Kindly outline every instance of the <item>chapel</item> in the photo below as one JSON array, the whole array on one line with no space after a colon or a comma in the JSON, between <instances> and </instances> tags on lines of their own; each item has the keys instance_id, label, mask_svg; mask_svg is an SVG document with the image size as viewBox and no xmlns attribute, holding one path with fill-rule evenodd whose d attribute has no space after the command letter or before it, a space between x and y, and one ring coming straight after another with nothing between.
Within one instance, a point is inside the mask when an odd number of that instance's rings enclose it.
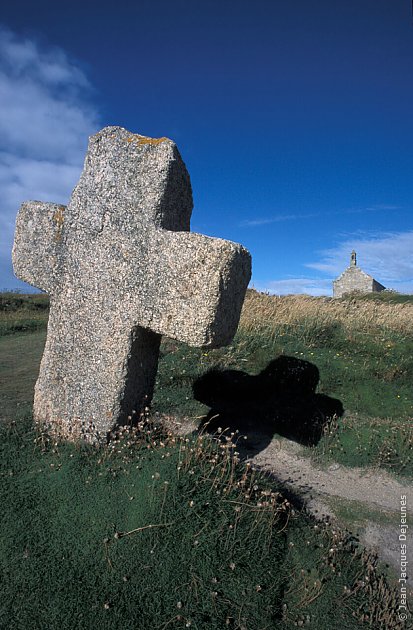
<instances>
[{"instance_id":1,"label":"chapel","mask_svg":"<svg viewBox=\"0 0 413 630\"><path fill-rule=\"evenodd\" d=\"M360 269L357 265L357 258L356 253L353 249L350 259L350 264L338 278L333 281L333 297L340 297L353 292L368 293L385 291L385 287L371 276Z\"/></svg>"}]
</instances>

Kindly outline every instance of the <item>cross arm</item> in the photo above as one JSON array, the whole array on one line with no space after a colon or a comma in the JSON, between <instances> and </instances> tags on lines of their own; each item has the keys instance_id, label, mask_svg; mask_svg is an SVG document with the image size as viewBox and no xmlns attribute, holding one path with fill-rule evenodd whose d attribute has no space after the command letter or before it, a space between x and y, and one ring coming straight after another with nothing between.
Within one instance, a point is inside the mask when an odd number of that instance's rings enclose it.
<instances>
[{"instance_id":1,"label":"cross arm","mask_svg":"<svg viewBox=\"0 0 413 630\"><path fill-rule=\"evenodd\" d=\"M149 318L139 324L149 328L155 332L169 336L194 346L219 347L230 343L236 331L246 290L251 274L251 256L241 245L232 242L195 233L179 232L170 232L163 230L157 230L155 238L151 239L149 259L156 261L146 279L145 291L151 298L152 308L148 309Z\"/></svg>"},{"instance_id":2,"label":"cross arm","mask_svg":"<svg viewBox=\"0 0 413 630\"><path fill-rule=\"evenodd\" d=\"M60 272L63 263L64 251L64 224L66 207L62 205L29 200L21 205L16 221L15 236L12 255L14 271L17 277L30 284L49 293L53 293L54 288L58 285Z\"/></svg>"}]
</instances>

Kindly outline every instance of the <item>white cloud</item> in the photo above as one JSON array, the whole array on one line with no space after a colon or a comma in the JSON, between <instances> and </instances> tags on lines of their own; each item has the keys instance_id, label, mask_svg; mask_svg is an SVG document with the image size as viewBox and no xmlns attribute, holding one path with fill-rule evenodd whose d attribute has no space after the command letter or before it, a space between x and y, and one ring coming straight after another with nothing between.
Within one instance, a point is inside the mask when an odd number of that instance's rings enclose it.
<instances>
[{"instance_id":1,"label":"white cloud","mask_svg":"<svg viewBox=\"0 0 413 630\"><path fill-rule=\"evenodd\" d=\"M393 288L400 291L413 293L413 231L402 232L379 234L374 235L349 237L334 249L325 250L321 253L322 257L319 262L309 263L305 266L310 268L337 276L348 266L350 253L354 249L357 253L358 266L371 275L388 288Z\"/></svg>"},{"instance_id":2,"label":"white cloud","mask_svg":"<svg viewBox=\"0 0 413 630\"><path fill-rule=\"evenodd\" d=\"M273 280L253 286L259 291L277 295L304 294L313 296L326 295L332 295L332 279L308 278L287 278L289 279Z\"/></svg>"},{"instance_id":3,"label":"white cloud","mask_svg":"<svg viewBox=\"0 0 413 630\"><path fill-rule=\"evenodd\" d=\"M78 86L88 86L87 79L79 69L69 61L67 56L61 48L55 48L47 50L40 50L36 43L27 39L20 39L9 30L2 28L0 38L0 53L3 64L8 68L8 75L20 76L26 73L42 83L63 84L66 88L69 83Z\"/></svg>"},{"instance_id":4,"label":"white cloud","mask_svg":"<svg viewBox=\"0 0 413 630\"><path fill-rule=\"evenodd\" d=\"M290 278L269 281L255 285L256 289L278 295L294 294L321 295L332 295L332 281L341 274L350 262L350 255L353 249L357 252L357 261L359 266L387 288L403 293L413 294L413 231L370 235L357 235L353 237L348 237L334 248L322 251L320 261L303 265L329 277L310 278L306 277Z\"/></svg>"},{"instance_id":5,"label":"white cloud","mask_svg":"<svg viewBox=\"0 0 413 630\"><path fill-rule=\"evenodd\" d=\"M298 214L280 215L276 215L272 217L266 218L260 218L248 220L244 220L238 225L241 227L253 227L287 221L292 221L304 219L314 218L320 216L320 213L310 213L306 214Z\"/></svg>"},{"instance_id":6,"label":"white cloud","mask_svg":"<svg viewBox=\"0 0 413 630\"><path fill-rule=\"evenodd\" d=\"M32 40L20 38L9 30L0 27L0 184L2 193L0 203L0 289L23 286L13 275L11 267L11 254L15 217L21 202L30 199L66 203L80 174L87 145L88 136L99 128L97 112L87 99L92 90L84 73L70 60L65 52L58 48L45 49Z\"/></svg>"},{"instance_id":7,"label":"white cloud","mask_svg":"<svg viewBox=\"0 0 413 630\"><path fill-rule=\"evenodd\" d=\"M400 206L385 204L375 204L377 205L367 207L351 208L343 209L335 211L325 212L297 213L293 214L275 215L265 218L249 219L241 221L238 227L256 227L281 222L302 220L323 217L340 216L352 214L357 214L376 213L391 210L401 210Z\"/></svg>"}]
</instances>

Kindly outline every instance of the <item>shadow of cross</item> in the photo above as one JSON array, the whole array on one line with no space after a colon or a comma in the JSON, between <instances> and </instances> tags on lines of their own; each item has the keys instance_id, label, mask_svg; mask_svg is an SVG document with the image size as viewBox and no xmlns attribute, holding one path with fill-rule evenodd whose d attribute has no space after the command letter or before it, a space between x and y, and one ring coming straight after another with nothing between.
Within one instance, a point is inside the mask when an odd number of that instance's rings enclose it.
<instances>
[{"instance_id":1,"label":"shadow of cross","mask_svg":"<svg viewBox=\"0 0 413 630\"><path fill-rule=\"evenodd\" d=\"M35 390L34 420L71 439L103 440L116 424L124 423L133 410L139 413L151 399L156 375L161 334L196 346L218 347L230 342L236 330L251 268L250 254L239 244L188 232L193 203L189 176L175 143L166 138L154 139L131 133L121 127L106 127L90 139L83 172L67 206L31 201L22 204L17 218L13 254L14 271L18 277L50 294L50 312L46 345Z\"/></svg>"}]
</instances>

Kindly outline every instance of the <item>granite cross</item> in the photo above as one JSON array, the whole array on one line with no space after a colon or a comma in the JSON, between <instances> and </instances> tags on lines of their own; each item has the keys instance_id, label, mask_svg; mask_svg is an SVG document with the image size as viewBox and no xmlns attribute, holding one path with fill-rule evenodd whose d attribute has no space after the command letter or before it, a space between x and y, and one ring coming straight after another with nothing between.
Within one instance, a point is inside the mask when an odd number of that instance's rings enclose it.
<instances>
[{"instance_id":1,"label":"granite cross","mask_svg":"<svg viewBox=\"0 0 413 630\"><path fill-rule=\"evenodd\" d=\"M189 176L175 143L166 138L154 139L131 133L121 127L106 127L90 139L83 171L68 206L32 201L23 203L17 217L13 257L14 271L19 278L50 294L50 312L46 344L35 389L34 416L36 421L74 440L82 436L91 441L102 441L117 424L125 423L133 411L139 413L151 399L156 375L161 334L196 346L216 347L230 342L235 332L250 274L250 254L239 244L188 232L193 203Z\"/></svg>"}]
</instances>

